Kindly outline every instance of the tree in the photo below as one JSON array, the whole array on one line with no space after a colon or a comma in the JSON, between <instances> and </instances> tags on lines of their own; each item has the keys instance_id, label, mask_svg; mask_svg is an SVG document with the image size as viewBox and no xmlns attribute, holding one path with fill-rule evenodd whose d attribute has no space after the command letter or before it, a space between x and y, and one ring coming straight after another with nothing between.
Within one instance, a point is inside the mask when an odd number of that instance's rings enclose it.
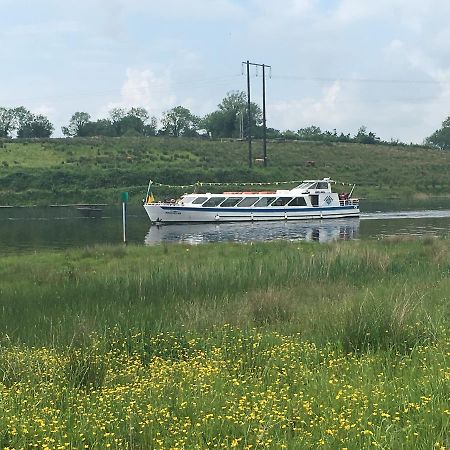
<instances>
[{"instance_id":1,"label":"tree","mask_svg":"<svg viewBox=\"0 0 450 450\"><path fill-rule=\"evenodd\" d=\"M308 127L299 129L297 133L298 134L298 138L304 140L322 140L323 138L323 134L320 128L320 127L312 125Z\"/></svg>"},{"instance_id":2,"label":"tree","mask_svg":"<svg viewBox=\"0 0 450 450\"><path fill-rule=\"evenodd\" d=\"M83 136L108 136L112 137L116 136L115 130L112 123L109 119L100 119L96 121L91 121L87 123L83 126Z\"/></svg>"},{"instance_id":3,"label":"tree","mask_svg":"<svg viewBox=\"0 0 450 450\"><path fill-rule=\"evenodd\" d=\"M16 119L15 114L13 108L0 107L0 137L6 138L11 137L11 133L15 130L16 126Z\"/></svg>"},{"instance_id":4,"label":"tree","mask_svg":"<svg viewBox=\"0 0 450 450\"><path fill-rule=\"evenodd\" d=\"M298 138L298 134L295 132L291 130L284 130L286 131L282 132L282 136L284 139L291 140L297 140Z\"/></svg>"},{"instance_id":5,"label":"tree","mask_svg":"<svg viewBox=\"0 0 450 450\"><path fill-rule=\"evenodd\" d=\"M215 138L226 137L230 137L234 134L236 118L226 112L219 110L217 110L203 117L200 122L200 127L206 130L211 137Z\"/></svg>"},{"instance_id":6,"label":"tree","mask_svg":"<svg viewBox=\"0 0 450 450\"><path fill-rule=\"evenodd\" d=\"M209 134L213 137L241 137L241 132L243 137L247 135L248 125L248 107L246 94L242 91L230 91L218 106L219 109L207 115L202 119L201 126L206 129ZM262 112L258 105L252 102L250 107L251 113L252 125L253 129L262 123Z\"/></svg>"},{"instance_id":7,"label":"tree","mask_svg":"<svg viewBox=\"0 0 450 450\"><path fill-rule=\"evenodd\" d=\"M83 112L75 112L72 116L67 127L62 127L62 131L65 136L70 137L74 137L85 136L84 127L89 123L91 118L90 114Z\"/></svg>"},{"instance_id":8,"label":"tree","mask_svg":"<svg viewBox=\"0 0 450 450\"><path fill-rule=\"evenodd\" d=\"M149 119L149 115L146 109L142 107L133 107L128 111L127 116L134 117L139 119L144 123L148 121Z\"/></svg>"},{"instance_id":9,"label":"tree","mask_svg":"<svg viewBox=\"0 0 450 450\"><path fill-rule=\"evenodd\" d=\"M116 136L129 135L144 135L145 131L146 123L149 119L149 115L146 109L141 107L133 107L127 111L123 108L114 108L108 113L115 131Z\"/></svg>"},{"instance_id":10,"label":"tree","mask_svg":"<svg viewBox=\"0 0 450 450\"><path fill-rule=\"evenodd\" d=\"M33 115L29 110L22 106L15 108L0 108L0 137L11 137L15 131L17 138L44 138L48 137L52 134L54 127L46 117L42 115Z\"/></svg>"},{"instance_id":11,"label":"tree","mask_svg":"<svg viewBox=\"0 0 450 450\"><path fill-rule=\"evenodd\" d=\"M120 136L124 133L122 121L126 115L126 111L125 109L120 107L112 108L109 112L109 118L115 131L115 136Z\"/></svg>"},{"instance_id":12,"label":"tree","mask_svg":"<svg viewBox=\"0 0 450 450\"><path fill-rule=\"evenodd\" d=\"M379 142L380 138L376 136L376 134L372 132L367 133L367 129L365 126L361 126L358 131L354 138L354 141L359 143L368 144L375 144Z\"/></svg>"},{"instance_id":13,"label":"tree","mask_svg":"<svg viewBox=\"0 0 450 450\"><path fill-rule=\"evenodd\" d=\"M426 138L425 142L430 145L437 147L444 150L450 150L450 116L443 121L440 129L435 131L432 135Z\"/></svg>"},{"instance_id":14,"label":"tree","mask_svg":"<svg viewBox=\"0 0 450 450\"><path fill-rule=\"evenodd\" d=\"M48 118L43 115L37 115L32 117L33 119L31 123L32 137L37 138L46 138L50 137L54 130L54 126L48 119Z\"/></svg>"},{"instance_id":15,"label":"tree","mask_svg":"<svg viewBox=\"0 0 450 450\"><path fill-rule=\"evenodd\" d=\"M50 137L54 130L53 124L43 115L34 115L24 107L19 107L14 109L15 118L15 122L17 129L17 138L46 138Z\"/></svg>"},{"instance_id":16,"label":"tree","mask_svg":"<svg viewBox=\"0 0 450 450\"><path fill-rule=\"evenodd\" d=\"M240 128L243 127L243 134L247 136L248 124L248 106L247 95L242 91L230 91L218 106L221 111L227 113L228 119L233 121L233 131L230 137L235 137L239 135ZM250 105L251 123L252 127L256 127L262 124L262 112L259 106L252 101Z\"/></svg>"},{"instance_id":17,"label":"tree","mask_svg":"<svg viewBox=\"0 0 450 450\"><path fill-rule=\"evenodd\" d=\"M165 112L162 119L162 129L163 133L171 136L178 137L183 136L192 137L197 135L198 128L200 120L197 116L193 115L186 107L178 106Z\"/></svg>"},{"instance_id":18,"label":"tree","mask_svg":"<svg viewBox=\"0 0 450 450\"><path fill-rule=\"evenodd\" d=\"M13 111L15 119L15 126L17 130L17 138L29 138L33 137L32 123L34 117L32 113L24 107L22 106L14 109Z\"/></svg>"},{"instance_id":19,"label":"tree","mask_svg":"<svg viewBox=\"0 0 450 450\"><path fill-rule=\"evenodd\" d=\"M144 128L144 135L147 136L156 136L157 133L158 121L156 117L152 116L150 119L150 123L145 125Z\"/></svg>"}]
</instances>

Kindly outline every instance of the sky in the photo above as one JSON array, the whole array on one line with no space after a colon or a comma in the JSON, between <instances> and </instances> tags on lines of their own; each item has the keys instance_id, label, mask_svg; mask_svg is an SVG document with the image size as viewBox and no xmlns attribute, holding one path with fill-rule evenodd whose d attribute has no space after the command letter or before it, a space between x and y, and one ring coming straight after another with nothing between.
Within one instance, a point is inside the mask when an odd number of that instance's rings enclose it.
<instances>
[{"instance_id":1,"label":"sky","mask_svg":"<svg viewBox=\"0 0 450 450\"><path fill-rule=\"evenodd\" d=\"M271 65L266 74L266 98L267 126L282 130L296 130L313 125L354 135L362 124L385 140L398 139L404 142L422 143L450 113L450 0L114 0L0 0L0 106L10 107L25 106L34 113L45 114L55 125L55 136L61 136L61 126L66 125L75 111L87 111L94 119L106 117L111 108L141 106L158 118L166 111L180 104L200 116L213 112L229 91L246 91L247 83L242 61ZM262 106L262 72L251 69L252 101Z\"/></svg>"}]
</instances>

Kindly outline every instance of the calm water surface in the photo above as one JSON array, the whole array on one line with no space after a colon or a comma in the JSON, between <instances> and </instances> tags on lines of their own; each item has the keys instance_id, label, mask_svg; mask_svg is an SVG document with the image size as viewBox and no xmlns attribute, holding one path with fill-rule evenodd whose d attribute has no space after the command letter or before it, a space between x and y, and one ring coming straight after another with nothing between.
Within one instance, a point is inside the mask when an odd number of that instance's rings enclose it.
<instances>
[{"instance_id":1,"label":"calm water surface","mask_svg":"<svg viewBox=\"0 0 450 450\"><path fill-rule=\"evenodd\" d=\"M390 235L447 235L450 230L450 199L400 204L393 202L365 202L362 208L364 212L360 218L286 222L276 222L180 225L151 226L142 206L129 207L127 235L128 241L135 244L152 245L168 242L178 242L194 244L218 241L246 242L251 241L266 241L280 239L326 242L341 239L375 239ZM103 206L89 215L73 207L25 208L0 208L0 254L35 251L48 248L57 249L89 245L121 243L122 236L121 206Z\"/></svg>"}]
</instances>

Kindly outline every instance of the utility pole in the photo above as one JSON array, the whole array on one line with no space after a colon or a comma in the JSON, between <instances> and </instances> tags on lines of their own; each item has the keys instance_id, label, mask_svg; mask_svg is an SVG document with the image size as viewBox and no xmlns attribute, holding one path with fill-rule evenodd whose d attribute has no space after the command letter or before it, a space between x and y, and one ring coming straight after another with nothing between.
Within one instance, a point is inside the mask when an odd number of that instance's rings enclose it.
<instances>
[{"instance_id":1,"label":"utility pole","mask_svg":"<svg viewBox=\"0 0 450 450\"><path fill-rule=\"evenodd\" d=\"M264 167L267 167L267 153L266 134L266 114L265 93L265 69L266 65L262 64L263 76L263 151Z\"/></svg>"},{"instance_id":2,"label":"utility pole","mask_svg":"<svg viewBox=\"0 0 450 450\"><path fill-rule=\"evenodd\" d=\"M248 122L247 124L248 144L248 160L249 168L252 168L252 150L251 127L251 108L250 85L250 64L248 60L246 61L247 71L247 106L248 112L247 110L248 119L247 117Z\"/></svg>"},{"instance_id":3,"label":"utility pole","mask_svg":"<svg viewBox=\"0 0 450 450\"><path fill-rule=\"evenodd\" d=\"M248 139L249 163L249 167L252 168L252 151L251 128L251 111L250 88L250 65L258 67L262 67L263 77L263 155L264 167L267 167L267 148L266 125L266 106L265 95L266 91L265 84L265 69L267 66L271 71L271 66L264 64L251 63L247 60L241 64L246 64L247 70L247 79L248 121L247 127Z\"/></svg>"}]
</instances>

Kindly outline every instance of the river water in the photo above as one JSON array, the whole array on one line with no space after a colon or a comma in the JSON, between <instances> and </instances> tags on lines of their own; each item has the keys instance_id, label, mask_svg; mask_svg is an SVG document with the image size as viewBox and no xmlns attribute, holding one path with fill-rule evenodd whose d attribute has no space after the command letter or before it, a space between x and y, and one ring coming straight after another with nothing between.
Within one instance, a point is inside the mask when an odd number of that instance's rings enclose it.
<instances>
[{"instance_id":1,"label":"river water","mask_svg":"<svg viewBox=\"0 0 450 450\"><path fill-rule=\"evenodd\" d=\"M276 240L277 239L327 242L340 239L376 239L387 236L398 235L425 235L444 236L450 233L450 199L435 199L434 200L399 204L393 201L387 202L364 202L361 208L363 212L360 219L336 219L305 221L180 225L151 226L143 208L138 206L130 207L128 213L127 239L130 243L146 245L155 245L166 242L180 242L190 244L223 241L239 242ZM0 254L9 254L34 251L42 249L59 249L100 244L113 244L122 242L122 229L121 206L100 206L97 211L83 211L74 207L22 208L0 208Z\"/></svg>"}]
</instances>

